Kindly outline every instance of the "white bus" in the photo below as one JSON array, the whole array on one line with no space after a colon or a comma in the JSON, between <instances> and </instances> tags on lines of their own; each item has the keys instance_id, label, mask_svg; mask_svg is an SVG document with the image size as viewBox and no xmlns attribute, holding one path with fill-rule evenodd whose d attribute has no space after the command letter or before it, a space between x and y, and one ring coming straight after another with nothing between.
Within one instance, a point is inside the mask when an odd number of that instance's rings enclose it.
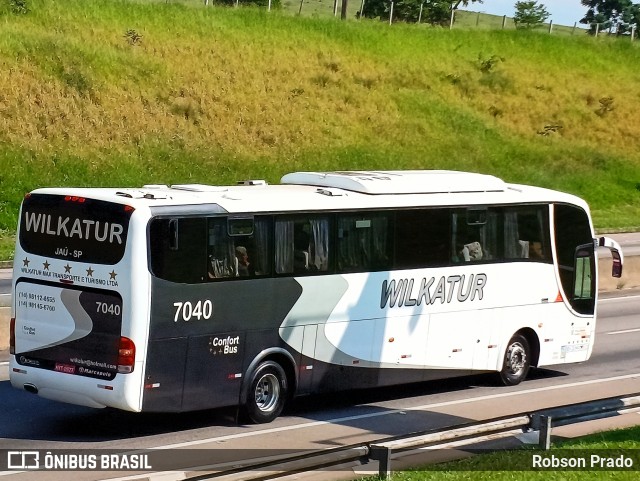
<instances>
[{"instance_id":1,"label":"white bus","mask_svg":"<svg viewBox=\"0 0 640 481\"><path fill-rule=\"evenodd\" d=\"M509 386L522 382L531 367L586 361L593 350L596 321L597 279L596 246L606 246L613 252L613 276L621 275L622 257L618 244L606 238L595 239L587 203L574 196L541 188L508 184L493 176L449 171L392 171L384 172L304 172L285 175L279 186L248 180L233 186L185 185L148 185L141 188L45 188L28 193L21 207L14 267L10 375L12 386L55 400L94 407L109 406L130 411L176 412L241 405L253 422L271 422L291 397L313 393L382 386L493 371Z\"/></svg>"}]
</instances>

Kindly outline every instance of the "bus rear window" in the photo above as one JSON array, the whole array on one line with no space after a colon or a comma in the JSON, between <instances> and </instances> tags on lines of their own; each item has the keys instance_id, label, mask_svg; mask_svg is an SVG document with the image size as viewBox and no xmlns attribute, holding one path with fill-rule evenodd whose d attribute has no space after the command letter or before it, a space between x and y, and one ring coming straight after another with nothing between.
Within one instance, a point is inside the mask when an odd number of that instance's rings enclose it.
<instances>
[{"instance_id":1,"label":"bus rear window","mask_svg":"<svg viewBox=\"0 0 640 481\"><path fill-rule=\"evenodd\" d=\"M74 260L87 263L114 264L121 260L125 251L129 222L133 209L125 205L78 197L43 194L31 194L23 201L19 236L20 244L24 250L30 253L50 258Z\"/></svg>"}]
</instances>

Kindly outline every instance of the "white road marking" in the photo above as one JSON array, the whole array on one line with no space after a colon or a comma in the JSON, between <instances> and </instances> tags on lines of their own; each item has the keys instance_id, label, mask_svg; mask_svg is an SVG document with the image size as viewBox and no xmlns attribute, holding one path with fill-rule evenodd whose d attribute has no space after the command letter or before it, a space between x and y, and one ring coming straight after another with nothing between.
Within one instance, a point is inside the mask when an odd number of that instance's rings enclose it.
<instances>
[{"instance_id":1,"label":"white road marking","mask_svg":"<svg viewBox=\"0 0 640 481\"><path fill-rule=\"evenodd\" d=\"M640 299L640 295L634 295L626 296L622 295L620 296L613 297L607 298L598 298L598 303L603 302L615 301L620 300L636 299Z\"/></svg>"},{"instance_id":2,"label":"white road marking","mask_svg":"<svg viewBox=\"0 0 640 481\"><path fill-rule=\"evenodd\" d=\"M640 328L637 328L633 329L623 330L617 331L613 331L606 333L609 335L623 334L635 332L640 332Z\"/></svg>"}]
</instances>

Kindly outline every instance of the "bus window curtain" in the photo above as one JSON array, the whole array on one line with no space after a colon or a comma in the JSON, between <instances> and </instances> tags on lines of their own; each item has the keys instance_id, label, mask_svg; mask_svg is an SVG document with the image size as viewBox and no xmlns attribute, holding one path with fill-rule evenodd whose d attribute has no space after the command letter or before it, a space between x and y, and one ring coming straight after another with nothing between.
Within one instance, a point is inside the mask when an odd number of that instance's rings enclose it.
<instances>
[{"instance_id":1,"label":"bus window curtain","mask_svg":"<svg viewBox=\"0 0 640 481\"><path fill-rule=\"evenodd\" d=\"M313 247L309 263L314 266L320 271L328 271L329 239L329 223L328 219L310 219L313 241Z\"/></svg>"},{"instance_id":2,"label":"bus window curtain","mask_svg":"<svg viewBox=\"0 0 640 481\"><path fill-rule=\"evenodd\" d=\"M275 261L276 273L280 274L291 273L293 272L294 262L294 220L277 220L275 226L275 236L276 240L275 245Z\"/></svg>"},{"instance_id":3,"label":"bus window curtain","mask_svg":"<svg viewBox=\"0 0 640 481\"><path fill-rule=\"evenodd\" d=\"M485 224L479 227L480 231L480 240L483 251L483 259L488 260L496 259L498 256L498 251L497 233L499 214L489 209L486 214L486 220Z\"/></svg>"},{"instance_id":4,"label":"bus window curtain","mask_svg":"<svg viewBox=\"0 0 640 481\"><path fill-rule=\"evenodd\" d=\"M338 217L338 247L339 257L338 264L340 270L350 270L358 266L357 253L357 239L353 231L355 229L351 226L355 223L352 217Z\"/></svg>"},{"instance_id":5,"label":"bus window curtain","mask_svg":"<svg viewBox=\"0 0 640 481\"><path fill-rule=\"evenodd\" d=\"M255 219L254 228L255 244L258 258L253 261L256 275L265 275L269 274L269 221L265 219Z\"/></svg>"},{"instance_id":6,"label":"bus window curtain","mask_svg":"<svg viewBox=\"0 0 640 481\"><path fill-rule=\"evenodd\" d=\"M451 244L452 262L458 262L462 261L460 251L462 247L458 238L458 221L459 213L453 212L451 219Z\"/></svg>"},{"instance_id":7,"label":"bus window curtain","mask_svg":"<svg viewBox=\"0 0 640 481\"><path fill-rule=\"evenodd\" d=\"M229 241L226 231L226 225L223 221L216 219L211 219L209 226L208 244L209 256L209 267L208 265L209 278L220 278L234 276L236 275L235 258L233 243Z\"/></svg>"},{"instance_id":8,"label":"bus window curtain","mask_svg":"<svg viewBox=\"0 0 640 481\"><path fill-rule=\"evenodd\" d=\"M520 243L518 224L518 214L514 211L505 211L504 228L505 259L513 259L520 258L528 256L528 249L526 254L526 256L523 255L523 248Z\"/></svg>"},{"instance_id":9,"label":"bus window curtain","mask_svg":"<svg viewBox=\"0 0 640 481\"><path fill-rule=\"evenodd\" d=\"M373 261L372 268L383 268L388 267L389 262L388 249L388 219L386 215L384 216L376 217L372 218L371 241L373 252L371 257Z\"/></svg>"}]
</instances>

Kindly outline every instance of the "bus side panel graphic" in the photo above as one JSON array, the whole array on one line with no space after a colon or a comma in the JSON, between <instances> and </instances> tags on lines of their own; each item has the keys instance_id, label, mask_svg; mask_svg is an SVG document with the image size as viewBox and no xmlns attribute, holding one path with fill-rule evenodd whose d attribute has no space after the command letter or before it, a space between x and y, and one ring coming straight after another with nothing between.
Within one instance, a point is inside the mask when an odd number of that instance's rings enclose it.
<instances>
[{"instance_id":1,"label":"bus side panel graphic","mask_svg":"<svg viewBox=\"0 0 640 481\"><path fill-rule=\"evenodd\" d=\"M192 410L237 403L244 372L251 361L264 350L275 346L290 351L298 363L300 355L279 338L277 329L302 293L302 286L292 278L249 280L214 284L182 285L153 278L150 331L145 380L146 389L143 400L143 409L153 411L165 410L174 411Z\"/></svg>"},{"instance_id":2,"label":"bus side panel graphic","mask_svg":"<svg viewBox=\"0 0 640 481\"><path fill-rule=\"evenodd\" d=\"M16 328L16 359L19 364L27 366L35 366L68 374L112 380L117 373L118 351L122 319L122 299L117 293L108 291L70 289L47 284L24 281L16 284L16 318L20 321Z\"/></svg>"}]
</instances>

